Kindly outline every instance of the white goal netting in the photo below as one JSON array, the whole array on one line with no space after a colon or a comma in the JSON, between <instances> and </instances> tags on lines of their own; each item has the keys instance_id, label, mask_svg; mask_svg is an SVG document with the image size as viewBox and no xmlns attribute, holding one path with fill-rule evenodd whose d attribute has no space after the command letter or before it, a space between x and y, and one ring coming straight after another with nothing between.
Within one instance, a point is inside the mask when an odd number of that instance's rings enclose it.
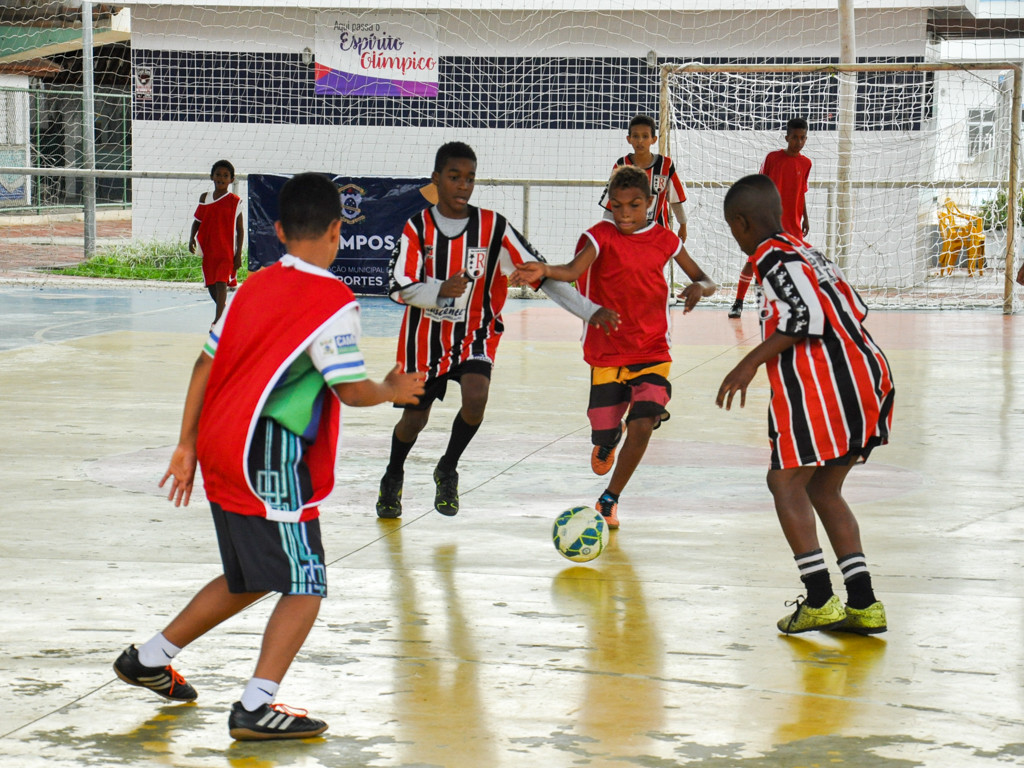
<instances>
[{"instance_id":1,"label":"white goal netting","mask_svg":"<svg viewBox=\"0 0 1024 768\"><path fill-rule=\"evenodd\" d=\"M758 170L768 152L785 148L786 120L800 116L808 121L808 140L803 152L813 163L806 200L810 229L807 239L843 265L848 278L875 306L952 308L1003 306L1007 195L1011 138L1011 70L964 68L934 71L868 71L844 73L829 71L697 71L693 65L665 66L666 107L671 121L669 145L679 164L687 168L690 186L700 191L698 209L703 226L695 227L695 245L726 285L735 285L742 258L725 228L709 224L721 211L722 198L730 181ZM850 191L850 245L841 249L840 79L855 80L856 102L847 177Z\"/></svg>"}]
</instances>

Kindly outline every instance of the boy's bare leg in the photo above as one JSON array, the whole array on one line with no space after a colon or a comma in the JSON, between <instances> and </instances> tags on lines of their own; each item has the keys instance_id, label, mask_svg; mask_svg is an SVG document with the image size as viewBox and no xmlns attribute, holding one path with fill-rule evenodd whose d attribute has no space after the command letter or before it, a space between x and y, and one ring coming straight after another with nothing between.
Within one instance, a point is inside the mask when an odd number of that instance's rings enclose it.
<instances>
[{"instance_id":1,"label":"boy's bare leg","mask_svg":"<svg viewBox=\"0 0 1024 768\"><path fill-rule=\"evenodd\" d=\"M473 373L468 373L460 377L460 383L462 394L462 401L461 414L464 421L471 426L479 425L483 420L489 394L489 387L490 381L487 376Z\"/></svg>"},{"instance_id":2,"label":"boy's bare leg","mask_svg":"<svg viewBox=\"0 0 1024 768\"><path fill-rule=\"evenodd\" d=\"M317 617L322 599L318 596L306 595L282 595L268 622L264 635L259 659L253 677L269 680L280 683L297 653L302 646Z\"/></svg>"},{"instance_id":3,"label":"boy's bare leg","mask_svg":"<svg viewBox=\"0 0 1024 768\"><path fill-rule=\"evenodd\" d=\"M216 305L216 309L214 322L217 322L224 310L228 291L226 282L218 282L208 287L208 290Z\"/></svg>"},{"instance_id":4,"label":"boy's bare leg","mask_svg":"<svg viewBox=\"0 0 1024 768\"><path fill-rule=\"evenodd\" d=\"M231 593L228 589L226 578L222 575L211 581L197 593L189 603L171 622L163 631L164 637L179 648L183 648L225 620L233 616L266 594L265 592Z\"/></svg>"},{"instance_id":5,"label":"boy's bare leg","mask_svg":"<svg viewBox=\"0 0 1024 768\"><path fill-rule=\"evenodd\" d=\"M643 457L658 419L652 417L635 419L628 422L624 440L617 459L608 489L612 494L619 495L623 491Z\"/></svg>"},{"instance_id":6,"label":"boy's bare leg","mask_svg":"<svg viewBox=\"0 0 1024 768\"><path fill-rule=\"evenodd\" d=\"M768 471L767 484L772 495L780 525L794 555L799 555L819 549L814 508L808 495L807 486L818 467L811 466Z\"/></svg>"},{"instance_id":7,"label":"boy's bare leg","mask_svg":"<svg viewBox=\"0 0 1024 768\"><path fill-rule=\"evenodd\" d=\"M431 408L424 410L419 410L403 409L401 417L395 428L395 433L399 440L404 443L411 443L415 442L419 434L427 424L429 419Z\"/></svg>"},{"instance_id":8,"label":"boy's bare leg","mask_svg":"<svg viewBox=\"0 0 1024 768\"><path fill-rule=\"evenodd\" d=\"M840 559L849 554L863 551L858 522L842 495L843 484L854 464L843 466L820 467L815 472L807 485L807 494L822 523L835 554Z\"/></svg>"}]
</instances>

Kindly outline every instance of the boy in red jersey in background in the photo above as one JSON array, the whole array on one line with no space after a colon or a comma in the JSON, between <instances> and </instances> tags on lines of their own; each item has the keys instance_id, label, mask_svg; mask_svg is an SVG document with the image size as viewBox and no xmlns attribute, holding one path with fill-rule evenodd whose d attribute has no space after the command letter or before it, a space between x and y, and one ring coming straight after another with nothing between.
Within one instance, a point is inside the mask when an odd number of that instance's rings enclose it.
<instances>
[{"instance_id":1,"label":"boy in red jersey in background","mask_svg":"<svg viewBox=\"0 0 1024 768\"><path fill-rule=\"evenodd\" d=\"M648 115L637 115L630 120L626 141L633 147L633 152L618 159L613 166L612 172L623 166L635 166L646 173L652 195L652 200L647 220L669 228L669 210L678 224L677 236L685 243L687 236L687 218L682 204L687 200L683 185L670 158L651 152L651 148L657 141L657 131L655 121ZM606 187L599 204L607 211L605 219L612 220L608 202L610 190Z\"/></svg>"},{"instance_id":2,"label":"boy in red jersey in background","mask_svg":"<svg viewBox=\"0 0 1024 768\"><path fill-rule=\"evenodd\" d=\"M219 160L212 165L210 176L214 183L215 188L208 201L207 193L203 192L195 212L188 245L190 253L196 253L197 241L201 250L204 282L216 306L214 323L219 319L225 307L228 288L235 285L235 276L241 265L241 251L244 238L244 227L239 196L227 191L235 176L233 165L228 160Z\"/></svg>"},{"instance_id":3,"label":"boy in red jersey in background","mask_svg":"<svg viewBox=\"0 0 1024 768\"><path fill-rule=\"evenodd\" d=\"M805 196L808 189L809 174L812 166L811 160L801 153L807 139L808 124L804 118L793 118L787 122L786 148L768 153L759 172L772 180L780 194L783 212L781 223L784 231L801 240L809 234L809 220L806 210ZM735 301L729 312L729 318L737 318L741 315L744 299L752 278L752 269L748 260L741 270Z\"/></svg>"},{"instance_id":4,"label":"boy in red jersey in background","mask_svg":"<svg viewBox=\"0 0 1024 768\"><path fill-rule=\"evenodd\" d=\"M885 610L874 594L856 519L841 493L845 479L854 464L866 461L873 448L888 442L895 393L888 361L862 324L868 311L857 293L846 281L839 269L799 237L782 231L782 206L776 187L766 175L754 175L738 180L725 195L724 214L734 238L750 259L754 276L762 288L763 341L726 376L717 395L717 405L729 409L737 391L744 406L746 389L760 365L765 363L771 388L768 431L772 449L767 481L781 526L794 555L807 597L794 601L795 611L779 620L778 629L788 634L827 629L872 634L887 631ZM821 519L843 575L848 595L845 608L834 593L817 535L815 513Z\"/></svg>"},{"instance_id":5,"label":"boy in red jersey in background","mask_svg":"<svg viewBox=\"0 0 1024 768\"><path fill-rule=\"evenodd\" d=\"M318 506L333 488L342 403L349 406L369 406L385 402L411 403L423 392L422 377L393 369L381 383L369 379L358 343L361 330L358 305L350 289L327 270L337 255L342 213L337 187L323 175L308 173L290 178L281 189L277 232L288 253L246 281L213 329L195 364L188 389L178 444L160 486L173 477L168 498L178 505L189 502L198 460L217 533L224 573L203 587L165 629L140 647L129 646L113 664L118 677L129 684L144 687L175 703L195 700L196 691L169 663L183 648L271 591L281 595L267 624L254 674L228 717L230 736L246 740L306 738L327 730L327 723L273 702L280 683L314 623L327 588L325 556L320 533Z\"/></svg>"},{"instance_id":6,"label":"boy in red jersey in background","mask_svg":"<svg viewBox=\"0 0 1024 768\"><path fill-rule=\"evenodd\" d=\"M584 360L592 367L588 414L592 429L592 468L598 476L606 474L615 465L611 480L595 505L612 529L620 527L617 512L619 498L644 455L653 430L670 417L666 407L671 397L670 370L671 360L667 301L670 290L663 271L670 258L694 281L681 293L688 313L702 297L713 295L716 286L690 257L679 237L663 226L648 221L647 213L652 201L647 175L638 167L624 166L614 171L608 186L608 205L614 220L597 223L580 237L575 258L564 266L532 262L518 266L521 277L530 282L545 278L576 283L581 294L619 313L619 326L613 333L599 333L587 326L583 339ZM626 436L616 464L615 451L624 431Z\"/></svg>"},{"instance_id":7,"label":"boy in red jersey in background","mask_svg":"<svg viewBox=\"0 0 1024 768\"><path fill-rule=\"evenodd\" d=\"M403 370L426 373L426 392L417 405L406 405L393 432L389 462L381 481L376 510L380 518L399 518L402 513L404 464L418 436L428 422L434 400L443 400L450 380L460 384L462 403L452 425L450 440L433 473L436 488L434 506L442 515L453 516L459 511L457 464L483 421L494 360L504 328L501 313L507 297L508 275L515 275L516 265L541 257L501 214L469 205L475 182L476 154L463 142L448 142L436 152L432 181L437 189L438 202L407 221L392 259L389 292L393 300L406 306L398 342L398 362ZM570 287L555 282L543 287L552 301L589 323L608 330L618 321L615 314L584 298Z\"/></svg>"}]
</instances>

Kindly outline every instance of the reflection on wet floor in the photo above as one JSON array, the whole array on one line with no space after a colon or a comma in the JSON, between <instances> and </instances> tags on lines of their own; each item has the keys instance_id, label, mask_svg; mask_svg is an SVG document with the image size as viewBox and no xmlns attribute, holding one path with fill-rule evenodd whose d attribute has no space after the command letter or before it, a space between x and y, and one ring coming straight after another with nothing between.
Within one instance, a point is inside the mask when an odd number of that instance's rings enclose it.
<instances>
[{"instance_id":1,"label":"reflection on wet floor","mask_svg":"<svg viewBox=\"0 0 1024 768\"><path fill-rule=\"evenodd\" d=\"M822 633L780 638L773 625L800 588L766 491L765 383L758 378L745 410L722 413L712 403L721 378L757 338L755 317L729 322L722 311L674 312L673 417L658 432L619 509L622 526L599 559L581 566L560 558L550 543L551 520L566 506L593 503L604 486L590 471L586 406L587 376L577 342L579 325L545 301L515 301L510 307L484 426L461 463L462 512L449 520L432 511L432 471L458 403L457 388L436 410L407 464L404 518L379 522L372 509L396 414L393 408L347 410L337 489L323 513L330 595L278 698L331 723L324 737L297 743L232 743L226 714L251 672L270 601L256 604L184 651L176 664L201 693L196 704L172 706L116 680L109 665L126 644L145 640L220 568L212 526L201 492L187 509L173 509L156 486L176 437L186 383L213 310L201 290L0 286L0 412L4 500L0 524L0 680L0 766L443 766L621 766L944 768L1024 764L1024 568L1024 487L1016 458L1024 453L1024 407L1017 382L1024 378L1024 320L987 313L873 313L868 326L891 358L898 386L893 441L851 474L848 494L860 520L876 587L889 612L890 632L875 638ZM375 377L390 368L400 311L382 299L364 301L364 349Z\"/></svg>"}]
</instances>

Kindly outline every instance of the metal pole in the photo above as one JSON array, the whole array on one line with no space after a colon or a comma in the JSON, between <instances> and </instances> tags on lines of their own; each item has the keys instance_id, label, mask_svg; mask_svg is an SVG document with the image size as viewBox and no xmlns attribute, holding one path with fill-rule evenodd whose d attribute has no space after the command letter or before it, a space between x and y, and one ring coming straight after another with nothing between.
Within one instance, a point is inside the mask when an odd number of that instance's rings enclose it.
<instances>
[{"instance_id":1,"label":"metal pole","mask_svg":"<svg viewBox=\"0 0 1024 768\"><path fill-rule=\"evenodd\" d=\"M856 111L857 74L845 72L839 75L837 167L837 239L836 260L841 269L847 267L852 245L853 223L853 198L851 184L851 171L853 155L853 145ZM855 26L853 0L839 0L840 62L846 64L856 64Z\"/></svg>"},{"instance_id":2,"label":"metal pole","mask_svg":"<svg viewBox=\"0 0 1024 768\"><path fill-rule=\"evenodd\" d=\"M95 169L96 164L95 141L95 102L93 52L92 2L84 0L82 4L83 100L82 114L83 118L83 168L91 170ZM83 198L84 210L84 255L87 260L95 254L97 232L96 227L96 177L85 177Z\"/></svg>"},{"instance_id":3,"label":"metal pole","mask_svg":"<svg viewBox=\"0 0 1024 768\"><path fill-rule=\"evenodd\" d=\"M1013 295L1015 272L1015 241L1018 219L1019 169L1021 142L1021 116L1024 67L1018 64L1013 67L1012 98L1010 120L1010 152L1007 209L1006 244L1004 272L1004 291L1003 312L1010 315L1013 311Z\"/></svg>"}]
</instances>

